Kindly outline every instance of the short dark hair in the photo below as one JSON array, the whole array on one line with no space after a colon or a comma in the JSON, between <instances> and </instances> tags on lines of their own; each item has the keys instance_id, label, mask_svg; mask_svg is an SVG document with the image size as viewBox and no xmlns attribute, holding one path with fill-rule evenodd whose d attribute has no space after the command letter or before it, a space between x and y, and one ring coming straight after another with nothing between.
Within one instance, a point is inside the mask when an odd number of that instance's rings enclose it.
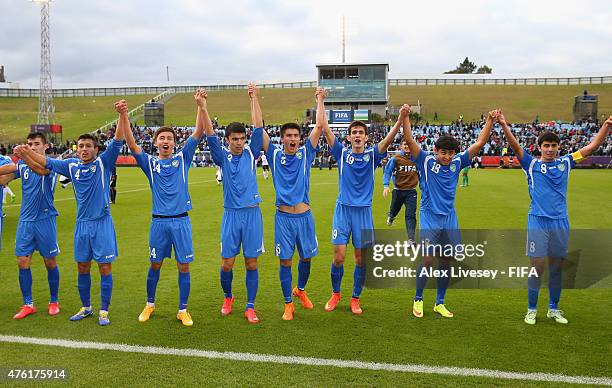
<instances>
[{"instance_id":1,"label":"short dark hair","mask_svg":"<svg viewBox=\"0 0 612 388\"><path fill-rule=\"evenodd\" d=\"M560 139L558 135L552 132L548 131L547 131L538 137L538 146L541 146L543 142L548 142L560 144Z\"/></svg>"},{"instance_id":2,"label":"short dark hair","mask_svg":"<svg viewBox=\"0 0 612 388\"><path fill-rule=\"evenodd\" d=\"M176 141L177 135L176 137L176 133L173 128L172 128L168 126L162 126L155 131L154 136L154 141L156 141L159 134L166 132L172 133L174 141Z\"/></svg>"},{"instance_id":3,"label":"short dark hair","mask_svg":"<svg viewBox=\"0 0 612 388\"><path fill-rule=\"evenodd\" d=\"M98 147L98 142L96 137L89 133L85 133L85 134L80 135L77 140L77 144L79 140L90 140L93 142L94 148Z\"/></svg>"},{"instance_id":4,"label":"short dark hair","mask_svg":"<svg viewBox=\"0 0 612 388\"><path fill-rule=\"evenodd\" d=\"M225 131L225 137L228 138L231 134L236 133L244 133L246 136L246 130L245 126L241 123L237 122L231 122L227 127Z\"/></svg>"},{"instance_id":5,"label":"short dark hair","mask_svg":"<svg viewBox=\"0 0 612 388\"><path fill-rule=\"evenodd\" d=\"M47 140L45 135L41 132L33 132L29 134L28 133L27 140L39 138L42 140L43 144L47 144Z\"/></svg>"},{"instance_id":6,"label":"short dark hair","mask_svg":"<svg viewBox=\"0 0 612 388\"><path fill-rule=\"evenodd\" d=\"M280 131L281 137L283 137L287 129L294 129L298 130L298 134L301 134L301 127L296 123L290 122L282 125Z\"/></svg>"},{"instance_id":7,"label":"short dark hair","mask_svg":"<svg viewBox=\"0 0 612 388\"><path fill-rule=\"evenodd\" d=\"M436 140L435 145L436 150L443 150L454 151L459 154L460 149L460 145L459 143L454 137L446 135L442 135L444 136L441 136Z\"/></svg>"},{"instance_id":8,"label":"short dark hair","mask_svg":"<svg viewBox=\"0 0 612 388\"><path fill-rule=\"evenodd\" d=\"M366 123L360 120L355 120L350 123L348 127L348 133L350 136L352 128L357 127L363 127L365 130L366 136L368 133L368 128Z\"/></svg>"}]
</instances>

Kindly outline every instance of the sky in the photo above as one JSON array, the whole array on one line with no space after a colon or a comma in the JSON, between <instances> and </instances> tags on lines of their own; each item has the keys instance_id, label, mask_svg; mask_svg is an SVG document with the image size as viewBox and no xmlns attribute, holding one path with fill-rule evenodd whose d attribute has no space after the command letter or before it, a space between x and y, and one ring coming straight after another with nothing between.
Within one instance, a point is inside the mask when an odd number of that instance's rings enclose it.
<instances>
[{"instance_id":1,"label":"sky","mask_svg":"<svg viewBox=\"0 0 612 388\"><path fill-rule=\"evenodd\" d=\"M612 75L612 10L610 0L555 1L543 0L491 1L479 0L450 1L444 0L415 1L405 0L349 1L315 0L256 1L238 0L222 1L192 0L159 1L155 0L93 1L89 0L56 0L51 3L51 65L54 88L77 85L164 84L167 65L171 82L207 84L238 82L310 81L316 79L315 63L341 62L341 19L346 18L346 62L389 62L391 78L410 78L422 76L437 76L453 68L467 56L477 64L492 67L494 75L507 76ZM40 5L26 0L0 0L0 64L4 65L7 79L26 87L38 87L40 48Z\"/></svg>"}]
</instances>

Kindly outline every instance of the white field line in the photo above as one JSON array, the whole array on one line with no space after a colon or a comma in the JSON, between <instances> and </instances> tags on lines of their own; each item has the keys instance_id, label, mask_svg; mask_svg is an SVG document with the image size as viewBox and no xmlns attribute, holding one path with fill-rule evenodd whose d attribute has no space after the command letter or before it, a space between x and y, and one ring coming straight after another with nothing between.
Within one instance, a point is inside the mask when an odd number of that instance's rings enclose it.
<instances>
[{"instance_id":1,"label":"white field line","mask_svg":"<svg viewBox=\"0 0 612 388\"><path fill-rule=\"evenodd\" d=\"M364 370L376 370L390 372L403 372L468 377L476 377L530 381L605 385L612 386L612 378L606 377L574 376L558 374L514 372L484 369L441 366L433 366L414 364L396 364L334 359L250 353L209 351L205 350L172 348L83 341L3 335L0 335L0 342L39 345L76 349L106 350L131 353L194 357L237 361L282 364L345 368Z\"/></svg>"}]
</instances>

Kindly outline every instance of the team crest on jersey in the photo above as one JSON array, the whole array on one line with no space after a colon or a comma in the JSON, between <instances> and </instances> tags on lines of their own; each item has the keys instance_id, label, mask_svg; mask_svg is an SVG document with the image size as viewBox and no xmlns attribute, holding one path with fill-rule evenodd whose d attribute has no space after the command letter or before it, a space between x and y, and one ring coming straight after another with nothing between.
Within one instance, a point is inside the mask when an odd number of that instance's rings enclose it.
<instances>
[{"instance_id":1,"label":"team crest on jersey","mask_svg":"<svg viewBox=\"0 0 612 388\"><path fill-rule=\"evenodd\" d=\"M565 164L560 164L557 166L560 172L561 170L562 172L564 171L566 167L565 168Z\"/></svg>"},{"instance_id":2,"label":"team crest on jersey","mask_svg":"<svg viewBox=\"0 0 612 388\"><path fill-rule=\"evenodd\" d=\"M90 171L93 173L97 172L96 171L96 166L94 165L90 167Z\"/></svg>"},{"instance_id":3,"label":"team crest on jersey","mask_svg":"<svg viewBox=\"0 0 612 388\"><path fill-rule=\"evenodd\" d=\"M172 164L173 167L178 167L179 165L179 161L175 159L176 160L173 160L171 164Z\"/></svg>"},{"instance_id":4,"label":"team crest on jersey","mask_svg":"<svg viewBox=\"0 0 612 388\"><path fill-rule=\"evenodd\" d=\"M302 155L303 156L301 152L297 152L296 155L296 156L298 159L302 159Z\"/></svg>"},{"instance_id":5,"label":"team crest on jersey","mask_svg":"<svg viewBox=\"0 0 612 388\"><path fill-rule=\"evenodd\" d=\"M365 154L367 155L364 155L363 159L366 163L367 162L371 159L370 158L369 154Z\"/></svg>"},{"instance_id":6,"label":"team crest on jersey","mask_svg":"<svg viewBox=\"0 0 612 388\"><path fill-rule=\"evenodd\" d=\"M227 158L230 162L232 159L232 154L228 154L227 157Z\"/></svg>"},{"instance_id":7,"label":"team crest on jersey","mask_svg":"<svg viewBox=\"0 0 612 388\"><path fill-rule=\"evenodd\" d=\"M450 167L451 172L454 172L452 173L456 172L457 167L455 166L457 165L451 164Z\"/></svg>"}]
</instances>

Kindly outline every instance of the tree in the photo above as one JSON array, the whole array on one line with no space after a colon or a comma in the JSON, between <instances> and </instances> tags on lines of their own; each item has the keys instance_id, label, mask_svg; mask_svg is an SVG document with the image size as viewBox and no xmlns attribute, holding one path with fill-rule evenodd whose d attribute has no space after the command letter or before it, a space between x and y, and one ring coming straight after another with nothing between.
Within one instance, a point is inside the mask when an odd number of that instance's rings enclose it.
<instances>
[{"instance_id":1,"label":"tree","mask_svg":"<svg viewBox=\"0 0 612 388\"><path fill-rule=\"evenodd\" d=\"M484 66L481 66L477 69L476 74L491 74L493 69L486 65L482 65Z\"/></svg>"},{"instance_id":2,"label":"tree","mask_svg":"<svg viewBox=\"0 0 612 388\"><path fill-rule=\"evenodd\" d=\"M466 57L463 62L462 62L453 70L451 70L444 73L446 74L470 74L474 72L475 69L476 71L477 66Z\"/></svg>"}]
</instances>

